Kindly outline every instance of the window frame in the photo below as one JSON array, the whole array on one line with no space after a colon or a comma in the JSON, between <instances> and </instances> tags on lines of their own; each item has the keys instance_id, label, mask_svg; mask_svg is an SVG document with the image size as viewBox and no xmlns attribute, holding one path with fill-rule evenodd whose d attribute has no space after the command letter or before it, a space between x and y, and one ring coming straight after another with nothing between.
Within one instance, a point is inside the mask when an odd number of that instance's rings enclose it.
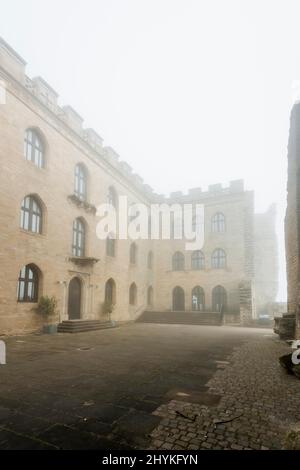
<instances>
[{"instance_id":1,"label":"window frame","mask_svg":"<svg viewBox=\"0 0 300 470\"><path fill-rule=\"evenodd\" d=\"M41 205L39 200L33 195L26 195L21 204L20 223L20 228L25 231L35 234L43 234L43 209ZM28 208L25 201L29 201Z\"/></svg>"},{"instance_id":2,"label":"window frame","mask_svg":"<svg viewBox=\"0 0 300 470\"><path fill-rule=\"evenodd\" d=\"M191 269L197 271L206 269L205 268L205 258L204 254L202 250L196 250L192 252L191 257Z\"/></svg>"},{"instance_id":3,"label":"window frame","mask_svg":"<svg viewBox=\"0 0 300 470\"><path fill-rule=\"evenodd\" d=\"M85 257L86 245L86 225L84 221L80 218L76 218L73 222L73 229L72 248L72 252L73 256L78 257Z\"/></svg>"},{"instance_id":4,"label":"window frame","mask_svg":"<svg viewBox=\"0 0 300 470\"><path fill-rule=\"evenodd\" d=\"M80 163L75 166L75 177L74 192L75 194L81 201L86 202L87 200L87 171L84 165Z\"/></svg>"},{"instance_id":5,"label":"window frame","mask_svg":"<svg viewBox=\"0 0 300 470\"><path fill-rule=\"evenodd\" d=\"M214 214L211 221L211 229L212 233L225 233L226 231L226 219L224 213L220 212L218 212Z\"/></svg>"},{"instance_id":6,"label":"window frame","mask_svg":"<svg viewBox=\"0 0 300 470\"><path fill-rule=\"evenodd\" d=\"M185 257L183 253L179 251L178 251L174 253L172 257L172 270L175 271L184 271L185 269Z\"/></svg>"},{"instance_id":7,"label":"window frame","mask_svg":"<svg viewBox=\"0 0 300 470\"><path fill-rule=\"evenodd\" d=\"M39 132L32 128L28 128L25 132L24 143L24 156L26 160L32 162L37 168L41 169L45 168L45 147L44 142Z\"/></svg>"},{"instance_id":8,"label":"window frame","mask_svg":"<svg viewBox=\"0 0 300 470\"><path fill-rule=\"evenodd\" d=\"M39 296L39 273L38 269L35 265L29 264L22 267L19 274L17 292L17 298L18 303L37 303ZM21 290L23 290L23 296L21 296ZM27 295L31 289L31 295ZM30 273L33 273L31 278ZM31 288L28 287L31 286Z\"/></svg>"},{"instance_id":9,"label":"window frame","mask_svg":"<svg viewBox=\"0 0 300 470\"><path fill-rule=\"evenodd\" d=\"M221 248L217 248L217 250L216 248L212 254L211 263L212 270L213 269L225 269L227 266L227 255L225 251Z\"/></svg>"},{"instance_id":10,"label":"window frame","mask_svg":"<svg viewBox=\"0 0 300 470\"><path fill-rule=\"evenodd\" d=\"M111 185L108 189L107 198L107 203L116 209L118 208L118 204L117 200L118 198L117 193L114 187L112 186Z\"/></svg>"},{"instance_id":11,"label":"window frame","mask_svg":"<svg viewBox=\"0 0 300 470\"><path fill-rule=\"evenodd\" d=\"M109 234L106 239L106 255L112 258L116 257L116 239L114 235L115 234Z\"/></svg>"}]
</instances>

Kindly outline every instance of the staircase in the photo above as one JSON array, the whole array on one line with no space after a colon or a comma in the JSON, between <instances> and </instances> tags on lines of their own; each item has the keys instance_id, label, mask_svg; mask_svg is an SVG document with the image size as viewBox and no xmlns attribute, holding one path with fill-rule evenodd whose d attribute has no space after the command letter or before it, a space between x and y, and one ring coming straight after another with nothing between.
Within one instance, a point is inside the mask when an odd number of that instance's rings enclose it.
<instances>
[{"instance_id":1,"label":"staircase","mask_svg":"<svg viewBox=\"0 0 300 470\"><path fill-rule=\"evenodd\" d=\"M70 320L68 321L64 321L58 325L58 330L57 328L58 333L77 333L93 331L112 328L116 326L110 321L105 322L98 320Z\"/></svg>"},{"instance_id":2,"label":"staircase","mask_svg":"<svg viewBox=\"0 0 300 470\"><path fill-rule=\"evenodd\" d=\"M150 311L146 311L135 321L141 323L150 323L173 324L200 325L205 325L218 326L222 325L222 317L221 313L215 312L190 312L192 311L184 312L172 311L164 312Z\"/></svg>"}]
</instances>

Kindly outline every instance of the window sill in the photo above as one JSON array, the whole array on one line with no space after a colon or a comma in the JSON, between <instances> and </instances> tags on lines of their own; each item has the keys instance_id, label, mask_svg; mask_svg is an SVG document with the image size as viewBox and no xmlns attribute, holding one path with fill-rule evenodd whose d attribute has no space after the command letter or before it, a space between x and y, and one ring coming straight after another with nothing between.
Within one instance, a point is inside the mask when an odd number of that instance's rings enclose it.
<instances>
[{"instance_id":1,"label":"window sill","mask_svg":"<svg viewBox=\"0 0 300 470\"><path fill-rule=\"evenodd\" d=\"M91 213L94 215L96 214L97 210L96 206L93 205L84 200L82 200L75 194L73 194L68 196L68 200L73 203L79 208L81 208L85 210L86 212Z\"/></svg>"},{"instance_id":2,"label":"window sill","mask_svg":"<svg viewBox=\"0 0 300 470\"><path fill-rule=\"evenodd\" d=\"M47 171L47 166L40 167L35 164L32 160L27 160L27 158L23 159L25 160L26 164L28 164L32 166L32 167L38 171Z\"/></svg>"},{"instance_id":3,"label":"window sill","mask_svg":"<svg viewBox=\"0 0 300 470\"><path fill-rule=\"evenodd\" d=\"M32 232L21 228L19 228L20 233L22 233L29 236L32 236L44 239L45 238L46 238L45 234L41 233Z\"/></svg>"}]
</instances>

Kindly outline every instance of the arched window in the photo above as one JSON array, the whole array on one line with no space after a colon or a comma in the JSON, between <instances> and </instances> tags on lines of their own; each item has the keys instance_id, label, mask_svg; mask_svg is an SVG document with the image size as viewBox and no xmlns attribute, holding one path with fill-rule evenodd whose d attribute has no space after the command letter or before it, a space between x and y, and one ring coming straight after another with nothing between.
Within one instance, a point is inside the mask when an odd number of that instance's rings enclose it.
<instances>
[{"instance_id":1,"label":"arched window","mask_svg":"<svg viewBox=\"0 0 300 470\"><path fill-rule=\"evenodd\" d=\"M192 269L195 270L200 270L205 269L205 258L203 252L199 250L193 252L191 257L192 263Z\"/></svg>"},{"instance_id":2,"label":"arched window","mask_svg":"<svg viewBox=\"0 0 300 470\"><path fill-rule=\"evenodd\" d=\"M77 164L75 168L75 194L80 200L85 201L87 196L87 173L86 168L81 164Z\"/></svg>"},{"instance_id":3,"label":"arched window","mask_svg":"<svg viewBox=\"0 0 300 470\"><path fill-rule=\"evenodd\" d=\"M31 129L27 129L25 133L24 144L24 155L27 161L32 161L38 168L43 168L45 163L44 160L44 146L42 140L37 131Z\"/></svg>"},{"instance_id":4,"label":"arched window","mask_svg":"<svg viewBox=\"0 0 300 470\"><path fill-rule=\"evenodd\" d=\"M18 282L18 302L28 302L34 303L38 302L39 273L38 268L34 265L30 264L23 267L20 272Z\"/></svg>"},{"instance_id":5,"label":"arched window","mask_svg":"<svg viewBox=\"0 0 300 470\"><path fill-rule=\"evenodd\" d=\"M192 223L192 231L197 234L200 234L202 229L203 229L204 223L200 214L196 214L198 215L193 216Z\"/></svg>"},{"instance_id":6,"label":"arched window","mask_svg":"<svg viewBox=\"0 0 300 470\"><path fill-rule=\"evenodd\" d=\"M132 283L129 290L129 304L132 305L136 305L137 301L137 287L135 283Z\"/></svg>"},{"instance_id":7,"label":"arched window","mask_svg":"<svg viewBox=\"0 0 300 470\"><path fill-rule=\"evenodd\" d=\"M225 288L222 286L217 286L213 289L212 294L212 310L215 312L222 312L226 311L227 307L227 294Z\"/></svg>"},{"instance_id":8,"label":"arched window","mask_svg":"<svg viewBox=\"0 0 300 470\"><path fill-rule=\"evenodd\" d=\"M134 243L132 243L130 247L130 264L135 265L137 262L137 245Z\"/></svg>"},{"instance_id":9,"label":"arched window","mask_svg":"<svg viewBox=\"0 0 300 470\"><path fill-rule=\"evenodd\" d=\"M106 283L105 288L105 302L115 305L116 303L116 285L114 280L113 279L109 279Z\"/></svg>"},{"instance_id":10,"label":"arched window","mask_svg":"<svg viewBox=\"0 0 300 470\"><path fill-rule=\"evenodd\" d=\"M117 195L116 191L113 187L109 187L108 192L107 200L108 204L112 205L116 210L117 208Z\"/></svg>"},{"instance_id":11,"label":"arched window","mask_svg":"<svg viewBox=\"0 0 300 470\"><path fill-rule=\"evenodd\" d=\"M130 222L136 219L140 214L136 203L133 203L129 206L128 211L128 218L129 222Z\"/></svg>"},{"instance_id":12,"label":"arched window","mask_svg":"<svg viewBox=\"0 0 300 470\"><path fill-rule=\"evenodd\" d=\"M114 234L109 234L106 240L106 252L107 256L114 257L115 257L116 246L116 242Z\"/></svg>"},{"instance_id":13,"label":"arched window","mask_svg":"<svg viewBox=\"0 0 300 470\"><path fill-rule=\"evenodd\" d=\"M196 286L192 291L192 310L195 311L203 311L205 308L205 294L203 288L199 286Z\"/></svg>"},{"instance_id":14,"label":"arched window","mask_svg":"<svg viewBox=\"0 0 300 470\"><path fill-rule=\"evenodd\" d=\"M225 268L226 266L226 254L224 250L222 249L217 249L213 252L212 257L212 268L218 269Z\"/></svg>"},{"instance_id":15,"label":"arched window","mask_svg":"<svg viewBox=\"0 0 300 470\"><path fill-rule=\"evenodd\" d=\"M180 252L175 252L172 259L172 267L173 271L180 271L184 270L185 266L185 262L184 255Z\"/></svg>"},{"instance_id":16,"label":"arched window","mask_svg":"<svg viewBox=\"0 0 300 470\"><path fill-rule=\"evenodd\" d=\"M214 215L212 219L212 232L225 232L226 228L225 221L225 217L223 213L219 212Z\"/></svg>"},{"instance_id":17,"label":"arched window","mask_svg":"<svg viewBox=\"0 0 300 470\"><path fill-rule=\"evenodd\" d=\"M151 285L148 289L147 294L147 305L152 307L153 305L153 295L154 293L153 288Z\"/></svg>"},{"instance_id":18,"label":"arched window","mask_svg":"<svg viewBox=\"0 0 300 470\"><path fill-rule=\"evenodd\" d=\"M185 309L185 295L184 290L180 287L178 286L174 288L173 293L173 311L184 311Z\"/></svg>"},{"instance_id":19,"label":"arched window","mask_svg":"<svg viewBox=\"0 0 300 470\"><path fill-rule=\"evenodd\" d=\"M73 255L77 257L81 257L85 256L85 225L81 218L76 218L73 224L73 238L72 251Z\"/></svg>"},{"instance_id":20,"label":"arched window","mask_svg":"<svg viewBox=\"0 0 300 470\"><path fill-rule=\"evenodd\" d=\"M148 269L153 269L153 253L151 250L148 254L147 265Z\"/></svg>"},{"instance_id":21,"label":"arched window","mask_svg":"<svg viewBox=\"0 0 300 470\"><path fill-rule=\"evenodd\" d=\"M35 233L42 233L42 210L40 205L37 199L33 196L27 196L23 201L21 207L21 218L20 225L22 229Z\"/></svg>"},{"instance_id":22,"label":"arched window","mask_svg":"<svg viewBox=\"0 0 300 470\"><path fill-rule=\"evenodd\" d=\"M171 239L180 239L183 237L184 233L184 218L182 212L175 212L171 213L170 224L170 231Z\"/></svg>"}]
</instances>

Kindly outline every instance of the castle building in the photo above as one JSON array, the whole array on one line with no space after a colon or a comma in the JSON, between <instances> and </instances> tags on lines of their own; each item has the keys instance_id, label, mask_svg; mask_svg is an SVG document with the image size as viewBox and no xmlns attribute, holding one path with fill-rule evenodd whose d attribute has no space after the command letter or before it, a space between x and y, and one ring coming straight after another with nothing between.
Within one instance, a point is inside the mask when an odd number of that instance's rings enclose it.
<instances>
[{"instance_id":1,"label":"castle building","mask_svg":"<svg viewBox=\"0 0 300 470\"><path fill-rule=\"evenodd\" d=\"M55 297L58 303L57 323L68 320L95 320L103 318L103 304L110 303L114 304L113 319L120 322L135 320L145 311L220 312L228 323L249 323L266 304L276 299L277 280L275 220L269 213L259 215L259 225L254 210L254 192L245 190L241 180L231 182L227 188L217 185L210 186L205 192L198 188L191 189L188 194L174 193L167 197L157 194L109 147L104 147L102 138L93 130L83 128L83 120L73 108L58 106L58 94L40 77L30 79L26 74L26 63L4 40L0 39L0 178L0 262L0 334L19 334L40 329L45 319L37 313L37 305L42 296ZM203 204L205 217L205 241L202 250L189 251L185 250L185 240L117 239L112 232L104 241L97 236L97 206L104 202L118 209L119 196L127 196L129 205L138 203L150 208L151 204ZM267 231L262 230L265 220L268 225ZM266 248L259 251L257 242Z\"/></svg>"}]
</instances>

